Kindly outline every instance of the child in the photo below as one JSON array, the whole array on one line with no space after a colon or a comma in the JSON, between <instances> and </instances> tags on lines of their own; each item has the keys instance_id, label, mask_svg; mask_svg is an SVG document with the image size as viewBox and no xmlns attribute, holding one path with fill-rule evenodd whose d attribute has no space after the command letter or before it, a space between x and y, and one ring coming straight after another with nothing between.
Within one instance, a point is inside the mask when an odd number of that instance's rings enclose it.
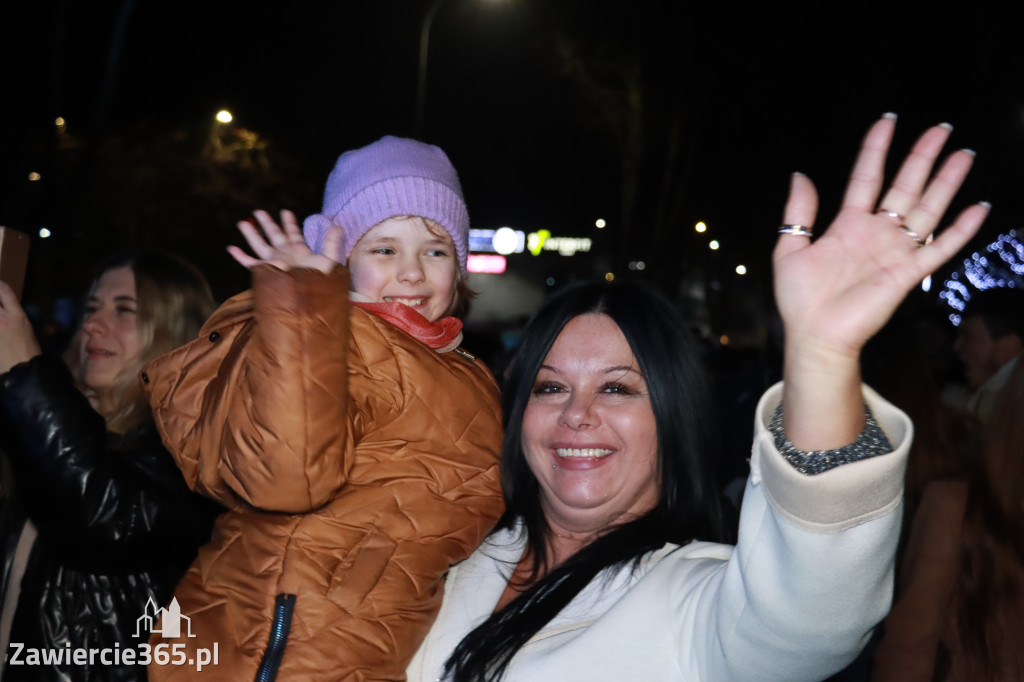
<instances>
[{"instance_id":1,"label":"child","mask_svg":"<svg viewBox=\"0 0 1024 682\"><path fill-rule=\"evenodd\" d=\"M190 617L191 639L182 618L181 640L154 634L150 644L184 645L187 660L217 646L219 669L232 679L343 680L399 680L441 604L444 572L478 546L502 512L497 463L501 432L497 387L487 369L459 347L461 322L449 316L464 295L469 221L456 172L441 149L412 140L387 137L341 156L327 182L323 213L305 220L307 247L291 213L282 213L283 230L264 212L255 212L265 238L248 222L239 225L257 258L231 246L228 252L252 272L253 289L226 302L207 322L198 340L150 364L143 375L160 431L191 486L230 507L175 593L182 615ZM150 679L192 678L190 666L150 666Z\"/></svg>"}]
</instances>

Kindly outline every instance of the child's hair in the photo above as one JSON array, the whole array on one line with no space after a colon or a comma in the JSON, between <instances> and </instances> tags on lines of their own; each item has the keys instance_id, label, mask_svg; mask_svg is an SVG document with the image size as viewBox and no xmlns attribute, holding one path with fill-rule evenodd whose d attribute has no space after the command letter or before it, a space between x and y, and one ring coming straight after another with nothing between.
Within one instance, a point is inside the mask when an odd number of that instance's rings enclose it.
<instances>
[{"instance_id":1,"label":"child's hair","mask_svg":"<svg viewBox=\"0 0 1024 682\"><path fill-rule=\"evenodd\" d=\"M441 148L410 139L386 136L364 147L346 152L340 156L326 183L322 212L308 217L304 222L304 236L311 249L321 254L327 230L335 226L342 227L343 235L339 253L327 255L342 263L346 262L354 246L363 235L375 226L388 219L403 216L418 216L443 228L454 241L460 273L463 279L467 273L469 217L456 171Z\"/></svg>"},{"instance_id":2,"label":"child's hair","mask_svg":"<svg viewBox=\"0 0 1024 682\"><path fill-rule=\"evenodd\" d=\"M138 334L141 351L139 357L119 373L112 392L114 407L102 414L110 431L124 433L151 419L150 409L141 389L138 376L143 366L151 360L186 343L196 337L202 325L215 308L215 301L207 281L200 271L185 260L168 253L120 254L104 264L94 282L108 271L123 267L131 268L135 280ZM96 393L82 383L78 343L80 328L66 356L79 387L96 408L98 404Z\"/></svg>"}]
</instances>

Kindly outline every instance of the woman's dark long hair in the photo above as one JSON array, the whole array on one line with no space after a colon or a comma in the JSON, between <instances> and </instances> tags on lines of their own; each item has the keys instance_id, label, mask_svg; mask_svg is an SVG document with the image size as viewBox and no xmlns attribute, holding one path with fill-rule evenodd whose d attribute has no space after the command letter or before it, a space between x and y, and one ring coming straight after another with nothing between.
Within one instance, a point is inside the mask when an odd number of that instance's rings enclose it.
<instances>
[{"instance_id":1,"label":"woman's dark long hair","mask_svg":"<svg viewBox=\"0 0 1024 682\"><path fill-rule=\"evenodd\" d=\"M503 395L505 436L502 449L501 475L506 511L495 530L520 528L526 533L527 551L533 562L530 581L543 577L464 638L446 664L446 671L457 682L499 681L515 653L603 570L623 565L669 543L685 544L695 539L726 541L719 489L714 479L714 429L709 414L710 401L697 347L676 309L658 290L644 284L624 282L598 282L565 289L546 302L527 326L519 350L507 374ZM608 530L546 575L548 525L542 512L539 485L523 454L521 427L539 369L556 339L570 320L587 313L601 313L611 318L623 333L645 379L656 424L661 488L658 505L643 517Z\"/></svg>"}]
</instances>

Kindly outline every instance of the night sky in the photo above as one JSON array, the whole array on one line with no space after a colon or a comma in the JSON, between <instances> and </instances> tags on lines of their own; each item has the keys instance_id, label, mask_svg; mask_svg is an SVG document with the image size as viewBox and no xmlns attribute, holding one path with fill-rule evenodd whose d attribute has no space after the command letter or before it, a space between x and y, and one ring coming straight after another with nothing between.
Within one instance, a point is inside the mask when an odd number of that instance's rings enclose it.
<instances>
[{"instance_id":1,"label":"night sky","mask_svg":"<svg viewBox=\"0 0 1024 682\"><path fill-rule=\"evenodd\" d=\"M916 13L891 2L878 12L860 4L839 10L820 2L812 12L772 5L754 10L732 3L703 4L661 1L445 0L435 18L430 36L424 139L444 147L460 172L474 227L510 226L571 236L594 236L593 219L604 216L610 225L594 258L561 269L619 269L630 259L648 260L652 276L672 288L681 269L709 266L692 224L704 219L723 244L719 270L744 261L752 274L741 286L763 288L790 171L807 172L822 190L822 221L834 212L860 137L876 116L891 110L901 115L895 148L904 152L923 127L946 120L956 125L950 148L971 147L980 154L962 201L990 200L995 205L985 236L1018 226L1024 217L1024 61L1011 17L973 5L954 14ZM29 296L45 297L65 287L81 287L92 261L117 247L166 247L192 257L209 272L222 297L245 287L245 277L223 252L224 243L237 242L233 224L253 208L292 208L301 216L317 210L323 183L338 153L388 134L413 136L419 34L430 0L281 3L99 0L87 3L6 4L0 26L3 68L0 146L0 223L30 232L49 226L55 236L33 242ZM255 133L264 148L259 169L211 165L201 154L219 108L232 110L235 126ZM632 200L622 194L626 176L634 178ZM59 136L52 121L60 114L68 123ZM44 177L36 184L25 180L34 169Z\"/></svg>"}]
</instances>

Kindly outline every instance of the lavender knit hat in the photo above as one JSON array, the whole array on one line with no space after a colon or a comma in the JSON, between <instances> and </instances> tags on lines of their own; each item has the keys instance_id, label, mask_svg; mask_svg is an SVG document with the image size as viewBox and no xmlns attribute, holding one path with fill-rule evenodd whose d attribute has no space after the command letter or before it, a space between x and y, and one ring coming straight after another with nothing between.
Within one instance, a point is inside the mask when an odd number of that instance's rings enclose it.
<instances>
[{"instance_id":1,"label":"lavender knit hat","mask_svg":"<svg viewBox=\"0 0 1024 682\"><path fill-rule=\"evenodd\" d=\"M443 151L438 147L410 139L386 136L366 146L343 153L339 158L326 183L322 213L312 215L305 219L303 229L306 242L314 252L321 253L325 236L330 226L339 225L344 231L340 253L333 257L344 264L358 240L374 226L392 217L409 215L429 219L443 226L453 239L461 271L465 275L468 251L469 217L456 171Z\"/></svg>"}]
</instances>

